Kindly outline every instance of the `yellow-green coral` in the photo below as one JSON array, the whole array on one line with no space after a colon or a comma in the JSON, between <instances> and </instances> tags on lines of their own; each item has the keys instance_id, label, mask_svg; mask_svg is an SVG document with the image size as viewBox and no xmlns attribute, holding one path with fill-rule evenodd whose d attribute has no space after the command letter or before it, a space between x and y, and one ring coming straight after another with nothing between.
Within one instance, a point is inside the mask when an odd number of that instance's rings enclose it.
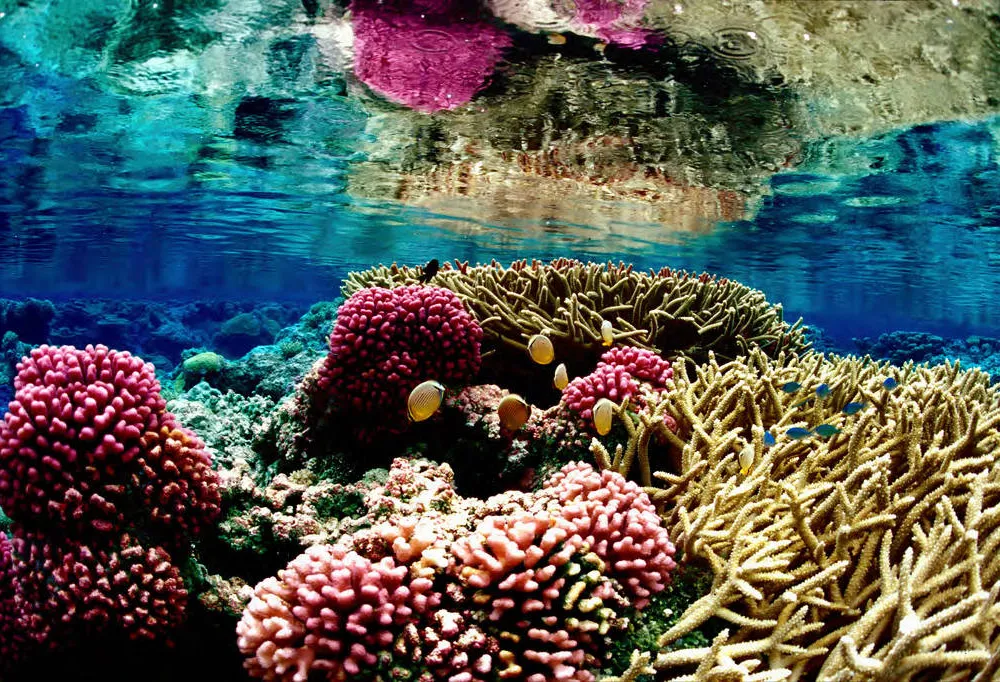
<instances>
[{"instance_id":1,"label":"yellow-green coral","mask_svg":"<svg viewBox=\"0 0 1000 682\"><path fill-rule=\"evenodd\" d=\"M562 258L550 263L515 261L508 269L496 263L474 266L463 263L445 264L431 282L456 292L484 328L484 344L499 350L524 351L529 337L542 332L552 339L558 357L572 366L579 360L587 372L603 349L601 330L603 320L612 322L614 342L655 350L669 356L681 356L703 361L711 349L718 357L731 358L760 346L773 355L783 349L802 350L808 347L798 322L791 326L783 321L781 306L768 303L763 293L727 279L670 270L643 273L625 265L586 263ZM368 286L394 287L418 283L421 270L393 264L350 274L343 287L345 297Z\"/></svg>"},{"instance_id":2,"label":"yellow-green coral","mask_svg":"<svg viewBox=\"0 0 1000 682\"><path fill-rule=\"evenodd\" d=\"M897 368L865 358L835 358L812 353L771 359L754 350L745 358L720 365L713 357L689 378L677 376L674 390L660 407L679 422L673 453L652 463L655 468L679 460L679 468L654 474L667 488L654 493L686 562L708 563L716 576L710 593L692 604L663 636L651 664L662 679L727 679L908 680L985 679L1000 644L1000 396L985 374L951 365ZM705 649L667 651L665 647L712 617L730 622L730 632ZM820 423L835 424L841 431L829 438L790 439L784 432L792 426L811 428ZM833 389L827 399L801 400L823 382ZM746 475L740 474L739 453L749 447L755 455ZM866 402L868 408L849 416L841 410L849 402ZM792 380L804 387L792 396L780 388ZM890 392L881 382L891 375L900 385ZM778 436L774 446L764 444L765 428Z\"/></svg>"}]
</instances>

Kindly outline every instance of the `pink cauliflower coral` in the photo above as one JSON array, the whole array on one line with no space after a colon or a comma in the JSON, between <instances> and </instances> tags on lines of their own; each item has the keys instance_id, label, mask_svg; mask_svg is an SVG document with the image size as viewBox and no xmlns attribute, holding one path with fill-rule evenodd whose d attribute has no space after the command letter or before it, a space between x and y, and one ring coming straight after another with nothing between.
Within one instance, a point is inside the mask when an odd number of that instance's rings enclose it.
<instances>
[{"instance_id":1,"label":"pink cauliflower coral","mask_svg":"<svg viewBox=\"0 0 1000 682\"><path fill-rule=\"evenodd\" d=\"M618 473L606 470L598 472L588 464L581 462L566 465L546 482L541 497L553 500L560 516L573 524L576 532L596 555L607 563L607 574L622 583L631 597L635 608L642 609L647 605L651 596L665 589L676 565L672 558L675 550L656 510L646 493L634 482L627 480Z\"/></svg>"},{"instance_id":2,"label":"pink cauliflower coral","mask_svg":"<svg viewBox=\"0 0 1000 682\"><path fill-rule=\"evenodd\" d=\"M44 345L34 350L17 365L16 392L0 431L0 506L14 518L42 518L59 525L87 523L105 532L120 525L122 518L121 504L129 466L141 450L143 433L158 430L165 407L153 366L126 352L120 353L101 346L87 346L83 351L69 346L53 347Z\"/></svg>"},{"instance_id":3,"label":"pink cauliflower coral","mask_svg":"<svg viewBox=\"0 0 1000 682\"><path fill-rule=\"evenodd\" d=\"M471 600L484 605L488 631L497 631L498 640L505 643L498 655L499 678L532 682L555 680L590 682L595 679L592 669L600 666L601 637L624 623L615 615L624 610L626 603L613 582L601 575L571 523L543 511L524 511L505 516L487 516L474 532L459 539L451 548L457 560L454 571L462 584L475 591Z\"/></svg>"},{"instance_id":4,"label":"pink cauliflower coral","mask_svg":"<svg viewBox=\"0 0 1000 682\"><path fill-rule=\"evenodd\" d=\"M172 415L166 411L153 366L126 352L119 352L100 345L77 349L71 346L55 347L42 345L19 362L15 396L0 428L0 507L27 526L49 525L71 534L93 530L104 533L122 530L125 514L143 510L168 531L196 531L205 527L218 512L217 480L203 445L190 434L177 439L178 428Z\"/></svg>"},{"instance_id":5,"label":"pink cauliflower coral","mask_svg":"<svg viewBox=\"0 0 1000 682\"><path fill-rule=\"evenodd\" d=\"M297 557L275 578L267 578L256 586L255 594L237 626L239 650L247 656L246 667L251 675L262 679L304 682L318 671L328 680L345 680L376 664L379 653L389 650L406 625L413 622L418 614L436 608L441 596L434 592L431 581L423 578L410 579L407 567L398 565L389 557L373 562L352 551L328 545L316 545Z\"/></svg>"},{"instance_id":6,"label":"pink cauliflower coral","mask_svg":"<svg viewBox=\"0 0 1000 682\"><path fill-rule=\"evenodd\" d=\"M149 432L144 436L143 447L137 459L142 503L152 523L167 531L178 530L192 536L200 535L220 514L221 496L217 473L211 468L211 458L201 440L190 431L181 427L168 417L158 432Z\"/></svg>"},{"instance_id":7,"label":"pink cauliflower coral","mask_svg":"<svg viewBox=\"0 0 1000 682\"><path fill-rule=\"evenodd\" d=\"M172 564L170 555L161 547L146 547L125 533L110 545L92 545L70 541L52 542L40 534L19 529L13 540L14 553L21 565L18 578L22 597L25 630L32 640L52 650L86 635L122 634L133 640L166 640L185 617L187 595L179 570Z\"/></svg>"},{"instance_id":8,"label":"pink cauliflower coral","mask_svg":"<svg viewBox=\"0 0 1000 682\"><path fill-rule=\"evenodd\" d=\"M654 351L628 346L613 347L601 355L599 366L604 365L621 367L637 380L646 382L658 388L664 388L672 380L674 373L671 363Z\"/></svg>"},{"instance_id":9,"label":"pink cauliflower coral","mask_svg":"<svg viewBox=\"0 0 1000 682\"><path fill-rule=\"evenodd\" d=\"M447 384L469 382L479 370L482 329L455 293L439 287L425 286L409 286L392 289L370 288L358 291L341 306L329 342L330 351L319 370L310 390L314 400L333 400L337 409L345 409L363 418L379 415L379 428L389 433L401 430L406 424L406 404L409 393L421 382L431 379Z\"/></svg>"},{"instance_id":10,"label":"pink cauliflower coral","mask_svg":"<svg viewBox=\"0 0 1000 682\"><path fill-rule=\"evenodd\" d=\"M591 420L594 405L602 398L606 398L618 404L627 397L631 398L639 392L639 384L625 367L600 363L590 375L575 378L562 390L562 403L581 420Z\"/></svg>"}]
</instances>

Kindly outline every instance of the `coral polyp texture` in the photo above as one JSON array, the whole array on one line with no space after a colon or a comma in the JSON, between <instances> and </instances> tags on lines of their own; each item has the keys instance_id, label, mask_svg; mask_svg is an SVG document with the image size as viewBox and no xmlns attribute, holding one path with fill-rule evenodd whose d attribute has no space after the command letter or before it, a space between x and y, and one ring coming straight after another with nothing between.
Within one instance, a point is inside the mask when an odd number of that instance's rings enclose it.
<instances>
[{"instance_id":1,"label":"coral polyp texture","mask_svg":"<svg viewBox=\"0 0 1000 682\"><path fill-rule=\"evenodd\" d=\"M307 379L306 389L314 410L332 405L333 410L354 416L363 422L378 421L371 428L387 434L405 429L407 396L420 382L432 379L447 385L468 383L479 371L482 329L456 294L446 289L432 286L408 286L391 289L375 287L360 290L349 297L340 308L329 341L330 351L314 376Z\"/></svg>"},{"instance_id":2,"label":"coral polyp texture","mask_svg":"<svg viewBox=\"0 0 1000 682\"><path fill-rule=\"evenodd\" d=\"M203 445L190 433L179 430L165 407L153 366L128 353L115 351L99 345L84 348L40 346L18 364L14 397L0 429L0 506L14 519L35 527L45 526L69 533L91 532L110 533L123 530L126 513L147 513L170 532L201 529L217 515L219 499L215 477Z\"/></svg>"},{"instance_id":3,"label":"coral polyp texture","mask_svg":"<svg viewBox=\"0 0 1000 682\"><path fill-rule=\"evenodd\" d=\"M711 358L691 378L675 377L675 389L662 405L679 423L661 459L645 454L663 488L647 487L688 564L709 566L715 578L710 592L686 608L659 638L660 649L635 656L664 677L696 680L735 679L765 679L888 680L996 679L1000 644L1000 473L1000 395L981 371L962 371L955 365L895 367L866 358L787 355L772 360L759 351L722 365ZM676 649L679 640L714 619L712 646ZM803 387L791 393L783 389L791 381ZM814 390L824 383L831 389L820 396Z\"/></svg>"},{"instance_id":4,"label":"coral polyp texture","mask_svg":"<svg viewBox=\"0 0 1000 682\"><path fill-rule=\"evenodd\" d=\"M645 493L613 472L598 473L582 462L567 466L536 494L507 492L482 501L456 495L449 467L396 459L384 487L367 495L371 528L346 535L332 545L314 545L275 577L259 583L238 627L239 646L251 675L269 680L344 679L349 675L383 676L387 679L452 680L592 681L604 662L612 637L628 628L629 614L646 606L646 597L666 588L674 550Z\"/></svg>"},{"instance_id":5,"label":"coral polyp texture","mask_svg":"<svg viewBox=\"0 0 1000 682\"><path fill-rule=\"evenodd\" d=\"M397 565L390 556L375 562L337 546L315 545L295 559L275 578L270 578L259 584L237 627L238 645L243 653L252 655L246 665L250 673L265 680L283 679L305 682L314 671L323 671L329 680L344 680L376 667L380 653L391 648L402 627L415 621L419 614L433 608L441 597L433 591L431 581L425 578L410 579L407 566Z\"/></svg>"},{"instance_id":6,"label":"coral polyp texture","mask_svg":"<svg viewBox=\"0 0 1000 682\"><path fill-rule=\"evenodd\" d=\"M605 320L612 322L613 342L653 350L665 356L686 356L698 363L705 360L710 349L720 358L732 358L757 345L772 355L783 349L801 350L807 347L800 325L784 323L780 304L768 304L763 293L728 279L667 269L645 273L634 270L631 265L586 263L568 259L558 259L546 264L539 261L514 261L509 268L496 263L472 266L467 263L443 264L433 279L435 285L455 291L484 329L484 343L497 350L509 365L508 350L524 351L528 338L539 332L551 337L559 361L565 361L574 374L590 370L603 350L601 326ZM398 287L417 283L421 270L393 264L350 274L342 287L347 296L367 286Z\"/></svg>"}]
</instances>

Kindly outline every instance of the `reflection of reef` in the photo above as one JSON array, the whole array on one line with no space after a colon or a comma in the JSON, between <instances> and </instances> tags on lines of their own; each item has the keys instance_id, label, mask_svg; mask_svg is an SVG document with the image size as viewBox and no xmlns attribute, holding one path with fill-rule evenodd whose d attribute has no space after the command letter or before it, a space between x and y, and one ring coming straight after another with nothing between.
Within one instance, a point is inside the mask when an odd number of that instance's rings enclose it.
<instances>
[{"instance_id":1,"label":"reflection of reef","mask_svg":"<svg viewBox=\"0 0 1000 682\"><path fill-rule=\"evenodd\" d=\"M722 102L706 99L683 83L669 78L660 80L603 62L545 57L510 74L505 83L478 99L477 105L431 117L397 109L376 117L369 125L377 140L370 150L370 163L354 168L350 191L370 198L387 198L462 211L453 198L461 195L475 199L480 216L483 202L492 207L487 217L541 217L551 212L587 215L571 208L600 200L623 203L603 208L607 218L679 224L695 217L730 220L742 217L746 200L764 178L795 160L800 146L792 127L793 102L786 94L753 86L734 89ZM530 208L511 198L531 196Z\"/></svg>"}]
</instances>

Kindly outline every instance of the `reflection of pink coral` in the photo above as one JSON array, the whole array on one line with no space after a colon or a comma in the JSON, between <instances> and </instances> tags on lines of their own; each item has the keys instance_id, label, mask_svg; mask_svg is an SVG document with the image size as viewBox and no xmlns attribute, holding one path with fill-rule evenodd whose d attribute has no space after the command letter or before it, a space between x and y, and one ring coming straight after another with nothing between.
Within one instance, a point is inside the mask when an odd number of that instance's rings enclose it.
<instances>
[{"instance_id":1,"label":"reflection of pink coral","mask_svg":"<svg viewBox=\"0 0 1000 682\"><path fill-rule=\"evenodd\" d=\"M432 590L431 581L421 578L409 579L407 566L398 566L388 557L374 563L354 552L332 546L318 545L310 548L291 562L276 578L269 578L257 585L254 596L237 627L240 652L249 655L245 665L252 675L263 679L305 682L313 671L322 671L328 680L344 680L375 664L379 653L390 649L404 626L412 622L417 614L435 607L441 597Z\"/></svg>"},{"instance_id":2,"label":"reflection of pink coral","mask_svg":"<svg viewBox=\"0 0 1000 682\"><path fill-rule=\"evenodd\" d=\"M432 379L445 383L463 383L471 379L479 370L482 329L466 309L459 297L447 289L429 286L409 286L392 289L371 288L358 291L341 306L329 342L330 351L311 390L319 400L333 398L337 409L347 409L361 416L378 414L384 431L400 430L405 423L406 400L411 390L422 381Z\"/></svg>"},{"instance_id":3,"label":"reflection of pink coral","mask_svg":"<svg viewBox=\"0 0 1000 682\"><path fill-rule=\"evenodd\" d=\"M636 394L639 389L638 383L625 367L600 363L591 374L573 379L562 391L562 402L581 419L588 420L592 417L592 410L597 401L605 397L617 403Z\"/></svg>"},{"instance_id":4,"label":"reflection of pink coral","mask_svg":"<svg viewBox=\"0 0 1000 682\"><path fill-rule=\"evenodd\" d=\"M351 5L355 38L355 75L378 93L412 108L425 111L451 109L467 103L485 85L511 40L505 33L491 24L463 13L457 3L424 1L417 7L406 7L406 3L396 3L397 7L361 0L354 0Z\"/></svg>"},{"instance_id":5,"label":"reflection of pink coral","mask_svg":"<svg viewBox=\"0 0 1000 682\"><path fill-rule=\"evenodd\" d=\"M666 387L667 383L673 378L673 369L670 363L654 351L628 346L611 348L602 355L600 364L623 367L636 380L647 382L658 388Z\"/></svg>"},{"instance_id":6,"label":"reflection of pink coral","mask_svg":"<svg viewBox=\"0 0 1000 682\"><path fill-rule=\"evenodd\" d=\"M594 553L608 563L608 574L622 583L628 591L636 608L644 608L652 595L665 589L675 564L672 558L675 550L655 508L644 491L634 482L628 481L618 473L607 470L599 472L583 462L567 465L549 479L544 486L544 495L553 497L558 505L558 513L575 525L576 530Z\"/></svg>"}]
</instances>

